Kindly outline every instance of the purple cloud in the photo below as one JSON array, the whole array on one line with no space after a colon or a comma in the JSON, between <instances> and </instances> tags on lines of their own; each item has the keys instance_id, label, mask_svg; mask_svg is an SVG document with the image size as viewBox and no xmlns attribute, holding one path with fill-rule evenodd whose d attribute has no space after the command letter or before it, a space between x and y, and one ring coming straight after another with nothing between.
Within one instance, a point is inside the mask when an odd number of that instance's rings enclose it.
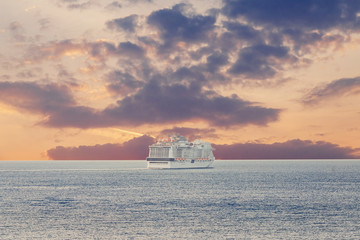
<instances>
[{"instance_id":1,"label":"purple cloud","mask_svg":"<svg viewBox=\"0 0 360 240\"><path fill-rule=\"evenodd\" d=\"M222 53L218 52L214 52L206 58L208 59L207 60L206 65L207 71L213 73L218 72L219 68L223 66L228 64L228 58L227 54Z\"/></svg>"},{"instance_id":2,"label":"purple cloud","mask_svg":"<svg viewBox=\"0 0 360 240\"><path fill-rule=\"evenodd\" d=\"M12 106L18 109L19 111L42 115L44 117L39 124L51 127L70 127L87 128L95 126L105 126L110 121L102 118L101 113L91 108L77 105L72 94L70 85L53 84L53 83L40 85L34 82L0 82L0 101L4 103Z\"/></svg>"},{"instance_id":3,"label":"purple cloud","mask_svg":"<svg viewBox=\"0 0 360 240\"><path fill-rule=\"evenodd\" d=\"M339 79L332 82L323 86L317 87L315 88L302 99L302 102L307 105L316 104L326 99L338 97L340 97L344 95L356 94L360 94L360 77L357 77L353 78L349 78Z\"/></svg>"},{"instance_id":4,"label":"purple cloud","mask_svg":"<svg viewBox=\"0 0 360 240\"><path fill-rule=\"evenodd\" d=\"M145 53L144 49L137 45L128 41L124 42L120 42L117 47L114 43L105 41L89 42L84 41L82 42L76 42L73 40L70 39L66 40L51 42L41 45L33 45L29 47L24 57L25 60L29 60L35 62L40 62L46 60L57 60L64 56L68 54L87 55L94 59L102 60L106 60L110 57L120 57L137 58L142 57Z\"/></svg>"},{"instance_id":5,"label":"purple cloud","mask_svg":"<svg viewBox=\"0 0 360 240\"><path fill-rule=\"evenodd\" d=\"M64 5L69 9L79 9L84 10L82 9L87 9L94 5L94 2L91 0L59 0L60 5Z\"/></svg>"},{"instance_id":6,"label":"purple cloud","mask_svg":"<svg viewBox=\"0 0 360 240\"><path fill-rule=\"evenodd\" d=\"M318 142L313 142L308 140L304 140L294 139L296 140L291 140L281 143L266 144L250 143L240 143L229 145L212 145L216 150L214 153L215 157L221 159L347 159L356 158L360 157L355 153L360 149L355 149L347 147L341 147L335 144L320 141Z\"/></svg>"},{"instance_id":7,"label":"purple cloud","mask_svg":"<svg viewBox=\"0 0 360 240\"><path fill-rule=\"evenodd\" d=\"M106 87L112 94L117 95L126 95L134 92L140 88L144 86L145 82L137 80L136 78L128 73L127 73L117 70L118 71L113 71L108 74L107 73L106 79L108 83Z\"/></svg>"},{"instance_id":8,"label":"purple cloud","mask_svg":"<svg viewBox=\"0 0 360 240\"><path fill-rule=\"evenodd\" d=\"M222 13L230 18L236 18L240 17L245 19L251 23L278 28L282 28L314 30L327 30L335 28L342 29L359 29L359 23L357 17L357 15L360 10L360 6L358 1L328 0L319 0L315 1L311 0L305 0L294 3L286 0L274 0L270 1L264 0L223 0L224 4L222 11Z\"/></svg>"},{"instance_id":9,"label":"purple cloud","mask_svg":"<svg viewBox=\"0 0 360 240\"><path fill-rule=\"evenodd\" d=\"M109 20L106 24L109 29L119 31L123 31L134 32L137 26L137 24L138 16L134 14L133 15L127 16L128 17L114 19L110 21Z\"/></svg>"},{"instance_id":10,"label":"purple cloud","mask_svg":"<svg viewBox=\"0 0 360 240\"><path fill-rule=\"evenodd\" d=\"M217 95L213 92L205 92L201 90L201 87L194 83L188 86L178 84L168 85L161 85L155 81L151 81L142 89L134 95L125 98L117 102L118 105L110 107L104 110L105 115L114 118L127 125L137 125L147 123L155 124L162 123L176 123L191 119L194 120L198 119L209 123L214 126L248 125L247 124L265 125L269 122L277 120L280 110L257 106L250 102L242 100L235 95L231 97L225 97Z\"/></svg>"},{"instance_id":11,"label":"purple cloud","mask_svg":"<svg viewBox=\"0 0 360 240\"><path fill-rule=\"evenodd\" d=\"M290 140L282 143L264 144L251 143L226 145L217 145L213 144L215 157L218 159L350 159L359 157L355 153L358 149L349 148L326 142L314 142L306 140L300 140ZM122 144L108 144L89 146L70 147L58 146L47 151L48 158L55 160L140 160L145 159L148 154L148 146L155 142L153 138L146 135L136 138ZM198 131L195 129L173 128L187 132Z\"/></svg>"},{"instance_id":12,"label":"purple cloud","mask_svg":"<svg viewBox=\"0 0 360 240\"><path fill-rule=\"evenodd\" d=\"M241 40L246 41L257 44L264 44L264 39L263 32L259 30L254 29L252 26L246 24L235 22L223 22L223 27L227 29L230 32L234 34L234 37L238 38L237 39L237 41ZM226 36L229 37L231 36Z\"/></svg>"},{"instance_id":13,"label":"purple cloud","mask_svg":"<svg viewBox=\"0 0 360 240\"><path fill-rule=\"evenodd\" d=\"M245 76L243 77L251 78L264 79L273 77L277 72L277 68L281 67L281 63L285 60L291 59L288 48L281 46L257 45L243 48L240 52L237 60L229 70L230 74ZM275 60L283 60L281 62Z\"/></svg>"},{"instance_id":14,"label":"purple cloud","mask_svg":"<svg viewBox=\"0 0 360 240\"><path fill-rule=\"evenodd\" d=\"M135 126L146 124L178 123L183 121L192 120L201 120L208 123L213 126L221 126L226 127L234 125L246 125L250 124L261 125L265 125L270 122L276 121L281 110L257 106L253 103L241 99L234 95L231 97L224 97L208 91L203 91L200 86L194 83L188 86L178 84L168 85L161 85L155 81L151 81L133 95L124 98L116 103L102 110L98 110L88 107L78 105L73 98L70 87L66 85L58 85L52 84L40 85L36 83L16 82L18 83L4 82L0 82L0 101L13 106L17 108L21 111L25 111L43 115L44 119L41 124L51 127L70 127L83 128L117 126Z\"/></svg>"},{"instance_id":15,"label":"purple cloud","mask_svg":"<svg viewBox=\"0 0 360 240\"><path fill-rule=\"evenodd\" d=\"M144 49L143 49L136 44L135 44L128 41L127 42L123 42L119 43L118 47L117 52L119 55L125 55L128 57L135 58L139 58L143 57L144 53Z\"/></svg>"},{"instance_id":16,"label":"purple cloud","mask_svg":"<svg viewBox=\"0 0 360 240\"><path fill-rule=\"evenodd\" d=\"M118 1L113 1L112 3L108 4L105 8L109 10L116 10L120 8L122 8L121 2L120 4Z\"/></svg>"},{"instance_id":17,"label":"purple cloud","mask_svg":"<svg viewBox=\"0 0 360 240\"><path fill-rule=\"evenodd\" d=\"M162 9L154 12L149 15L147 19L147 23L157 28L164 43L164 46L171 47L175 43L180 41L189 42L199 42L203 41L206 42L208 37L209 32L214 29L215 25L216 18L212 16L205 16L201 15L187 16L183 13L183 9L180 5L176 5L171 9Z\"/></svg>"},{"instance_id":18,"label":"purple cloud","mask_svg":"<svg viewBox=\"0 0 360 240\"><path fill-rule=\"evenodd\" d=\"M76 103L71 93L70 87L66 85L54 84L50 84L40 85L33 82L0 82L0 101L13 106L23 111L24 110L30 112L38 113L42 113L42 114L51 112L56 111L60 108L66 107L70 107Z\"/></svg>"},{"instance_id":19,"label":"purple cloud","mask_svg":"<svg viewBox=\"0 0 360 240\"><path fill-rule=\"evenodd\" d=\"M26 41L25 31L23 25L20 23L16 21L10 23L8 29L10 33L12 38L16 41L22 42Z\"/></svg>"},{"instance_id":20,"label":"purple cloud","mask_svg":"<svg viewBox=\"0 0 360 240\"><path fill-rule=\"evenodd\" d=\"M175 71L171 74L171 78L179 82L191 82L206 83L207 80L203 72L199 68L195 67L187 68L189 67L181 67Z\"/></svg>"},{"instance_id":21,"label":"purple cloud","mask_svg":"<svg viewBox=\"0 0 360 240\"><path fill-rule=\"evenodd\" d=\"M194 140L197 138L211 137L213 138L217 137L216 131L214 128L204 129L194 128L180 127L176 127L176 126L171 129L165 129L160 132L160 136L163 135L163 136L175 134L179 134L188 138L190 142L191 141Z\"/></svg>"},{"instance_id":22,"label":"purple cloud","mask_svg":"<svg viewBox=\"0 0 360 240\"><path fill-rule=\"evenodd\" d=\"M262 0L223 0L224 6L221 13L233 20L241 19L241 22L246 22L246 26L259 26L262 38L271 44L282 45L286 42L300 55L308 52L311 45L318 44L317 48L321 47L321 44L325 43L324 48L328 48L326 44L330 42L341 44L346 41L346 36L351 32L357 32L360 28L360 22L358 16L360 9L359 1L327 0L306 0L296 3L285 0L276 0L272 1ZM236 27L236 24L224 24L228 29L236 33L240 32L240 36L250 36L256 32L253 31L247 31L246 27Z\"/></svg>"},{"instance_id":23,"label":"purple cloud","mask_svg":"<svg viewBox=\"0 0 360 240\"><path fill-rule=\"evenodd\" d=\"M66 147L62 146L58 146L54 148L47 151L47 154L50 159L57 160L143 160L147 158L148 152L148 146L154 143L154 139L151 137L145 135L140 137L132 139L122 144L109 144L111 143L100 145L100 144L93 146Z\"/></svg>"}]
</instances>

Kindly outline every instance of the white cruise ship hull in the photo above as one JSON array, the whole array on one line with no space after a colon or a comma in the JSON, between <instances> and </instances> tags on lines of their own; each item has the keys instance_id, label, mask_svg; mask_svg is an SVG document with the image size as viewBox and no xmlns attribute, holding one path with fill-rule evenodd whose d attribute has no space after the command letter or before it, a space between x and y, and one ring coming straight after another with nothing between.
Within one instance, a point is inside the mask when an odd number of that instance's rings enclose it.
<instances>
[{"instance_id":1,"label":"white cruise ship hull","mask_svg":"<svg viewBox=\"0 0 360 240\"><path fill-rule=\"evenodd\" d=\"M154 159L148 158L147 161L147 168L150 169L179 169L200 168L210 168L214 161L213 159L181 159L183 160L171 159L167 158L161 159Z\"/></svg>"}]
</instances>

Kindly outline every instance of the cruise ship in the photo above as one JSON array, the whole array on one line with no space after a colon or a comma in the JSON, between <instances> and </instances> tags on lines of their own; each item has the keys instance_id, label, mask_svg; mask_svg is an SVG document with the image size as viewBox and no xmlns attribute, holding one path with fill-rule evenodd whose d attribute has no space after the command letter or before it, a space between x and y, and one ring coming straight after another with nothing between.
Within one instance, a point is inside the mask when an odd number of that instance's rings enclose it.
<instances>
[{"instance_id":1,"label":"cruise ship","mask_svg":"<svg viewBox=\"0 0 360 240\"><path fill-rule=\"evenodd\" d=\"M215 158L212 151L214 150L209 142L207 142L197 139L193 142L189 142L184 136L178 135L174 135L166 139L157 141L156 143L149 146L149 155L146 160L147 160L147 168L152 169L168 169L191 168L207 168L211 167L212 163L214 162Z\"/></svg>"}]
</instances>

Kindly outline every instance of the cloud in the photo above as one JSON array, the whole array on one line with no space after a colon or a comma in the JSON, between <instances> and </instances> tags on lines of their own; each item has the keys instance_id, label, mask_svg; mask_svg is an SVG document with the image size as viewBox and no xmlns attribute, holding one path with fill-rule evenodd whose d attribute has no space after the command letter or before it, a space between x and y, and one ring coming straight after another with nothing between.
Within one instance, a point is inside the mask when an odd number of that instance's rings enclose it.
<instances>
[{"instance_id":1,"label":"cloud","mask_svg":"<svg viewBox=\"0 0 360 240\"><path fill-rule=\"evenodd\" d=\"M94 126L99 126L107 123L95 109L83 106L78 106L72 94L70 85L49 83L51 84L40 84L33 82L0 82L0 101L17 109L21 112L25 112L29 113L42 115L43 119L38 123L45 126L54 127L69 127L88 128Z\"/></svg>"},{"instance_id":2,"label":"cloud","mask_svg":"<svg viewBox=\"0 0 360 240\"><path fill-rule=\"evenodd\" d=\"M14 21L9 24L8 28L12 38L16 41L22 42L26 41L25 30L22 24L16 21Z\"/></svg>"},{"instance_id":3,"label":"cloud","mask_svg":"<svg viewBox=\"0 0 360 240\"><path fill-rule=\"evenodd\" d=\"M176 126L171 129L165 129L160 132L160 136L162 135L166 135L179 134L186 137L191 141L198 138L204 138L208 137L215 138L217 137L216 131L214 128L204 129L194 128L180 127L176 127Z\"/></svg>"},{"instance_id":4,"label":"cloud","mask_svg":"<svg viewBox=\"0 0 360 240\"><path fill-rule=\"evenodd\" d=\"M5 82L0 82L0 101L10 105L20 110L43 115L45 117L41 124L51 127L67 127L84 128L118 126L136 126L146 124L178 123L183 121L196 120L200 120L208 123L212 126L218 126L227 127L235 125L245 125L252 124L264 126L270 122L277 120L281 110L258 106L251 102L245 101L234 95L231 97L226 97L218 95L214 92L204 91L199 86L194 83L188 86L178 84L168 85L161 85L155 81L151 81L133 95L127 96L113 104L102 110L97 110L89 107L78 105L72 96L71 89L68 85L64 85L50 84L42 85L32 82L33 83L19 82L15 83Z\"/></svg>"},{"instance_id":5,"label":"cloud","mask_svg":"<svg viewBox=\"0 0 360 240\"><path fill-rule=\"evenodd\" d=\"M251 143L226 145L218 145L212 144L215 149L214 154L217 159L344 159L359 158L355 154L356 149L345 147L341 147L335 144L324 142L314 142L306 140L300 140L296 139L287 141L282 143L264 144ZM155 142L154 138L144 135L133 139L122 144L108 144L89 146L70 147L58 146L47 151L48 158L55 160L140 160L145 159L148 154L148 146ZM190 133L199 131L198 129L176 128L173 129ZM199 132L206 133L200 130Z\"/></svg>"},{"instance_id":6,"label":"cloud","mask_svg":"<svg viewBox=\"0 0 360 240\"><path fill-rule=\"evenodd\" d=\"M251 26L246 24L235 22L225 22L224 21L223 26L225 28L229 31L234 34L237 39L237 41L242 40L247 41L252 43L256 43L261 44L259 43L264 43L264 37L262 31L257 30L255 29Z\"/></svg>"},{"instance_id":7,"label":"cloud","mask_svg":"<svg viewBox=\"0 0 360 240\"><path fill-rule=\"evenodd\" d=\"M146 56L148 72L157 73L169 78L172 73L175 80L185 84L195 81L200 81L207 87L213 87L217 85L235 83L240 81L245 84L254 79L270 81L281 74L284 69L311 62L304 58L305 54L319 48L327 48L331 45L346 41L346 37L340 34L311 31L301 28L287 28L272 24L269 28L257 22L252 22L239 16L233 17L225 11L226 5L239 4L225 1L222 13L231 18L215 24L217 15L200 15L188 4L178 4L170 8L166 8L154 11L146 17L146 25L141 28L137 28L139 16L134 14L123 18L114 19L106 23L108 28L118 31L125 31L135 33L138 37L130 41L115 43L104 40L91 42L85 41L80 42L72 39L50 42L46 44L30 47L24 57L27 62L38 62L48 60L58 61L64 56L75 56L82 57L105 64L110 58L117 58L122 72L135 76L135 72L145 72L145 66L140 63ZM142 30L151 27L158 33L145 36L141 36ZM145 82L152 77L138 75L137 80ZM81 3L77 1L67 1L67 3ZM115 89L110 87L111 91Z\"/></svg>"},{"instance_id":8,"label":"cloud","mask_svg":"<svg viewBox=\"0 0 360 240\"><path fill-rule=\"evenodd\" d=\"M236 75L240 75L245 77L250 78L264 79L274 77L281 65L291 58L288 47L279 46L259 45L242 48L237 60L229 70L229 73Z\"/></svg>"},{"instance_id":9,"label":"cloud","mask_svg":"<svg viewBox=\"0 0 360 240\"><path fill-rule=\"evenodd\" d=\"M360 8L358 1L329 0L321 0L315 1L311 0L307 0L295 3L289 1L283 0L268 1L264 0L223 0L224 6L221 13L233 21L245 22L245 26L240 28L233 24L225 23L225 27L234 32L241 33L240 36L251 36L252 31L246 31L246 26L256 26L262 34L262 38L271 44L284 45L289 46L300 55L321 49L328 49L330 43L337 47L348 40L348 35L352 32L358 32L360 28L360 19L358 15Z\"/></svg>"},{"instance_id":10,"label":"cloud","mask_svg":"<svg viewBox=\"0 0 360 240\"><path fill-rule=\"evenodd\" d=\"M108 83L106 86L109 91L115 95L126 95L132 93L146 84L142 81L137 80L136 78L128 73L117 70L118 71L113 71L108 74L107 74L106 78Z\"/></svg>"},{"instance_id":11,"label":"cloud","mask_svg":"<svg viewBox=\"0 0 360 240\"><path fill-rule=\"evenodd\" d=\"M64 128L68 127L86 129L90 128L103 127L118 125L114 119L110 119L103 116L101 110L97 110L93 108L84 106L72 105L74 106L62 106L58 108L55 108L50 111L44 112L41 114L45 115L45 119L39 123L43 125L43 126L59 128Z\"/></svg>"},{"instance_id":12,"label":"cloud","mask_svg":"<svg viewBox=\"0 0 360 240\"><path fill-rule=\"evenodd\" d=\"M304 140L295 139L280 143L267 144L249 143L239 143L228 145L212 145L216 150L214 153L215 157L219 159L344 159L359 158L356 154L357 149L346 147L341 147L335 144L321 141L315 142Z\"/></svg>"},{"instance_id":13,"label":"cloud","mask_svg":"<svg viewBox=\"0 0 360 240\"><path fill-rule=\"evenodd\" d=\"M16 76L17 78L24 79L28 79L38 77L39 75L42 71L40 68L32 68L34 69L29 69L19 72Z\"/></svg>"},{"instance_id":14,"label":"cloud","mask_svg":"<svg viewBox=\"0 0 360 240\"><path fill-rule=\"evenodd\" d=\"M175 5L172 9L163 9L156 11L152 12L147 18L147 23L155 27L159 30L160 36L164 43L164 46L169 47L173 46L173 44L180 41L189 42L196 42L207 41L209 32L214 29L215 25L216 18L213 16L206 16L200 15L186 16L183 12L184 8L179 5Z\"/></svg>"},{"instance_id":15,"label":"cloud","mask_svg":"<svg viewBox=\"0 0 360 240\"><path fill-rule=\"evenodd\" d=\"M74 44L72 40L64 40L56 42L51 42L46 44L40 45L31 45L25 54L25 60L28 61L34 62L38 62L46 60L54 60L67 55L78 55L83 54L87 52L86 46L80 43L75 43Z\"/></svg>"},{"instance_id":16,"label":"cloud","mask_svg":"<svg viewBox=\"0 0 360 240\"><path fill-rule=\"evenodd\" d=\"M201 87L194 83L188 86L178 84L168 85L161 85L155 81L151 81L140 90L135 95L127 97L117 102L118 106L111 106L103 111L107 115L117 119L127 125L138 125L147 123L151 124L170 123L175 123L190 120L201 120L209 123L213 126L247 125L248 124L265 125L270 122L277 120L280 110L278 109L266 108L257 106L250 102L242 100L235 95L231 97L225 97L217 95L213 92L205 92L201 90Z\"/></svg>"},{"instance_id":17,"label":"cloud","mask_svg":"<svg viewBox=\"0 0 360 240\"><path fill-rule=\"evenodd\" d=\"M358 1L328 0L316 0L318 1L308 0L300 1L295 3L287 0L276 0L272 1L262 0L240 0L236 1L232 0L223 0L224 4L222 11L224 15L230 18L242 18L252 23L269 27L288 29L321 30L329 30L335 28L344 30L347 29L360 29L359 20L357 15L360 10L360 6Z\"/></svg>"},{"instance_id":18,"label":"cloud","mask_svg":"<svg viewBox=\"0 0 360 240\"><path fill-rule=\"evenodd\" d=\"M75 102L69 87L65 85L53 84L39 85L33 82L0 82L0 101L1 101L23 111L38 113L45 113L55 111L60 108L72 106Z\"/></svg>"},{"instance_id":19,"label":"cloud","mask_svg":"<svg viewBox=\"0 0 360 240\"><path fill-rule=\"evenodd\" d=\"M120 4L118 1L113 1L112 3L108 4L105 8L109 10L116 10L120 8L122 8L121 2Z\"/></svg>"},{"instance_id":20,"label":"cloud","mask_svg":"<svg viewBox=\"0 0 360 240\"><path fill-rule=\"evenodd\" d=\"M56 67L58 72L57 77L57 79L61 82L66 83L72 85L76 85L76 84L78 81L74 75L73 73L68 72L66 68L61 64L58 64Z\"/></svg>"},{"instance_id":21,"label":"cloud","mask_svg":"<svg viewBox=\"0 0 360 240\"><path fill-rule=\"evenodd\" d=\"M213 73L218 72L219 68L223 66L228 64L228 58L227 54L222 53L214 51L211 55L207 57L207 64L206 62L207 71Z\"/></svg>"},{"instance_id":22,"label":"cloud","mask_svg":"<svg viewBox=\"0 0 360 240\"><path fill-rule=\"evenodd\" d=\"M119 31L123 31L134 32L137 26L137 24L138 16L134 14L123 18L118 18L107 22L106 24L109 29Z\"/></svg>"},{"instance_id":23,"label":"cloud","mask_svg":"<svg viewBox=\"0 0 360 240\"><path fill-rule=\"evenodd\" d=\"M171 74L171 78L180 82L183 81L188 82L192 82L194 81L200 83L200 82L205 83L207 80L205 76L202 71L198 68L194 67L189 68L187 67L179 67L181 68L177 69L172 73Z\"/></svg>"},{"instance_id":24,"label":"cloud","mask_svg":"<svg viewBox=\"0 0 360 240\"><path fill-rule=\"evenodd\" d=\"M327 99L332 98L340 97L346 95L356 94L360 94L360 77L356 77L354 78L349 78L339 79L332 82L323 86L320 86L315 88L308 93L302 100L303 103L308 105L315 104Z\"/></svg>"},{"instance_id":25,"label":"cloud","mask_svg":"<svg viewBox=\"0 0 360 240\"><path fill-rule=\"evenodd\" d=\"M10 80L11 78L11 76L6 74L2 74L4 75L0 75L0 79L3 80Z\"/></svg>"},{"instance_id":26,"label":"cloud","mask_svg":"<svg viewBox=\"0 0 360 240\"><path fill-rule=\"evenodd\" d=\"M62 146L58 146L54 148L47 151L47 154L50 159L57 160L145 160L148 155L148 146L154 143L154 139L151 137L145 135L140 137L134 138L122 144L109 144L111 143L100 145L100 144L93 146L66 147Z\"/></svg>"},{"instance_id":27,"label":"cloud","mask_svg":"<svg viewBox=\"0 0 360 240\"><path fill-rule=\"evenodd\" d=\"M227 55L216 52L213 54L208 56L206 64L200 64L196 66L188 67L181 67L173 71L175 72L168 72L167 75L172 82L176 82L181 83L187 85L191 83L201 84L201 85L210 87L212 86L231 83L232 79L221 73L220 69L225 66L228 58Z\"/></svg>"},{"instance_id":28,"label":"cloud","mask_svg":"<svg viewBox=\"0 0 360 240\"><path fill-rule=\"evenodd\" d=\"M48 18L42 18L38 20L38 22L40 26L40 30L46 30L50 28L51 24L51 20Z\"/></svg>"},{"instance_id":29,"label":"cloud","mask_svg":"<svg viewBox=\"0 0 360 240\"><path fill-rule=\"evenodd\" d=\"M141 2L148 3L153 3L153 0L127 0L128 2L133 3L143 3Z\"/></svg>"},{"instance_id":30,"label":"cloud","mask_svg":"<svg viewBox=\"0 0 360 240\"><path fill-rule=\"evenodd\" d=\"M135 58L142 57L145 53L144 49L137 45L128 41L124 42L120 42L117 46L113 42L104 41L86 42L88 41L79 42L69 39L68 40L56 41L41 45L33 45L29 47L24 57L25 61L35 62L39 62L47 60L58 60L64 56L87 56L91 59L100 61L104 61L111 57L124 57Z\"/></svg>"},{"instance_id":31,"label":"cloud","mask_svg":"<svg viewBox=\"0 0 360 240\"><path fill-rule=\"evenodd\" d=\"M122 42L119 44L117 53L120 55L126 55L127 57L138 58L143 57L145 52L144 53L144 49L143 49L137 45L128 41L126 42Z\"/></svg>"},{"instance_id":32,"label":"cloud","mask_svg":"<svg viewBox=\"0 0 360 240\"><path fill-rule=\"evenodd\" d=\"M87 9L93 6L96 3L92 0L59 0L59 5L62 6L66 5L66 8L71 9L81 9L79 10Z\"/></svg>"}]
</instances>

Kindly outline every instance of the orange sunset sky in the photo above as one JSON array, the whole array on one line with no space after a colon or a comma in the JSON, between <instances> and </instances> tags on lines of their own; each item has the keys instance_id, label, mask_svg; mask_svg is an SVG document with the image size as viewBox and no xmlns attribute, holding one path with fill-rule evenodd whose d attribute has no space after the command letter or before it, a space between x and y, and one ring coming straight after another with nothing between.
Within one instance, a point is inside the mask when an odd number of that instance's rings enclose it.
<instances>
[{"instance_id":1,"label":"orange sunset sky","mask_svg":"<svg viewBox=\"0 0 360 240\"><path fill-rule=\"evenodd\" d=\"M191 140L198 137L212 143L216 149L214 153L217 159L360 158L360 1L322 0L289 1L285 0L210 0L205 1L121 0L18 0L0 2L0 70L0 160L101 159L145 159L149 145L157 138L176 132L186 136Z\"/></svg>"}]
</instances>

